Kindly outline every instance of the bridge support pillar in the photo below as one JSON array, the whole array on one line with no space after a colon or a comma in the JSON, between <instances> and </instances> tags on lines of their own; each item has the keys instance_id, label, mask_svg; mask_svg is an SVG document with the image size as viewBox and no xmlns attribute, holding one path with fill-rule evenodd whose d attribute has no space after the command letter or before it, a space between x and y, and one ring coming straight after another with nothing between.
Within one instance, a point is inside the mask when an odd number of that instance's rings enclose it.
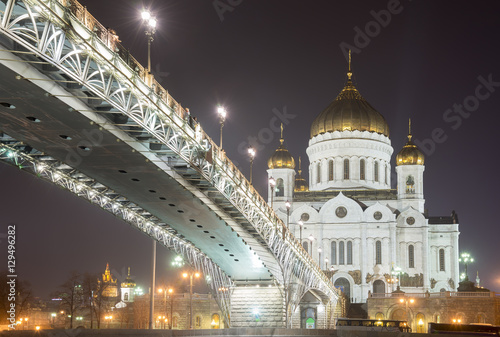
<instances>
[{"instance_id":1,"label":"bridge support pillar","mask_svg":"<svg viewBox=\"0 0 500 337\"><path fill-rule=\"evenodd\" d=\"M268 327L285 328L285 323L284 314L285 316L284 301L280 289L275 286L238 286L233 289L231 297L231 327Z\"/></svg>"}]
</instances>

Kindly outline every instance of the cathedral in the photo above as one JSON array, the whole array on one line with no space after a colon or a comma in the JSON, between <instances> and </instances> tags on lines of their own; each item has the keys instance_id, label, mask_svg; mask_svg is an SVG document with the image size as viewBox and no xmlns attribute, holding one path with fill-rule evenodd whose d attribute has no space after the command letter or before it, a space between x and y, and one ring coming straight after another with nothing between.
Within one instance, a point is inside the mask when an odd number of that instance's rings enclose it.
<instances>
[{"instance_id":1,"label":"cathedral","mask_svg":"<svg viewBox=\"0 0 500 337\"><path fill-rule=\"evenodd\" d=\"M300 157L297 174L295 160L286 148L282 130L280 145L268 161L268 174L269 182L268 199L275 211L321 268L352 303L364 303L371 294L389 293L400 290L409 293L455 291L458 285L459 267L458 217L455 212L443 217L430 217L425 210L424 185L425 156L412 141L411 123L408 132L408 140L396 156L396 168L397 184L396 189L391 188L391 159L394 151L389 136L389 127L384 117L367 102L353 84L350 59L346 85L332 102L316 117L311 126L309 143L306 151L309 159L309 185L302 174Z\"/></svg>"}]
</instances>

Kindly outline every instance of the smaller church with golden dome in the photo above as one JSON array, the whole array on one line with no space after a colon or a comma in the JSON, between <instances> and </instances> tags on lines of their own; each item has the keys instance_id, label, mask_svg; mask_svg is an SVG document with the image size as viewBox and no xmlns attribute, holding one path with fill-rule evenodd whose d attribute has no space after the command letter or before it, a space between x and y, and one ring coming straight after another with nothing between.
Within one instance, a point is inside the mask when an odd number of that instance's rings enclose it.
<instances>
[{"instance_id":1,"label":"smaller church with golden dome","mask_svg":"<svg viewBox=\"0 0 500 337\"><path fill-rule=\"evenodd\" d=\"M458 248L459 225L456 213L450 211L451 216L429 216L425 210L424 185L424 155L412 141L411 123L408 134L408 141L396 156L396 189L391 186L391 160L394 150L391 143L388 123L382 115L365 100L353 83L350 58L346 84L337 97L316 117L311 126L309 143L306 151L309 161L308 173L309 185L303 176L301 158L298 158L298 174L295 159L286 148L282 129L280 143L276 151L268 160L268 178L276 182L273 187L269 186L268 197L278 215L286 224L287 215L286 202L290 203L289 228L306 250L352 303L362 303L375 294L391 293L397 289L409 293L429 293L456 290L459 281Z\"/></svg>"}]
</instances>

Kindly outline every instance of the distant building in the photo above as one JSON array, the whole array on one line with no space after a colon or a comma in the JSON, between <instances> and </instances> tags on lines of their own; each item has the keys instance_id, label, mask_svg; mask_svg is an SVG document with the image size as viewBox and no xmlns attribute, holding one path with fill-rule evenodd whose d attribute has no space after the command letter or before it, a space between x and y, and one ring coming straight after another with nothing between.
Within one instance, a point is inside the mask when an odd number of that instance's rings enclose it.
<instances>
[{"instance_id":1,"label":"distant building","mask_svg":"<svg viewBox=\"0 0 500 337\"><path fill-rule=\"evenodd\" d=\"M131 279L130 272L130 266L128 269L128 273L127 277L121 284L121 301L126 302L133 302L134 300L134 294L136 286L136 283Z\"/></svg>"},{"instance_id":2,"label":"distant building","mask_svg":"<svg viewBox=\"0 0 500 337\"><path fill-rule=\"evenodd\" d=\"M109 267L109 263L107 263L106 267L105 272L102 276L102 280L98 280L98 287L101 288L102 286L103 291L102 296L106 298L110 298L117 297L119 296L118 291L117 279L113 279Z\"/></svg>"}]
</instances>

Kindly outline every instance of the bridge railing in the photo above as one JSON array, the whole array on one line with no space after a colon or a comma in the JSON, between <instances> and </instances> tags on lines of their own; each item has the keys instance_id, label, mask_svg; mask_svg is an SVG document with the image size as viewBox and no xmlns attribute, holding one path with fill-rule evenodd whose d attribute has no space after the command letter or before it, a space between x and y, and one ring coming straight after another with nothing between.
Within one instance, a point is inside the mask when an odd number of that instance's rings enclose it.
<instances>
[{"instance_id":1,"label":"bridge railing","mask_svg":"<svg viewBox=\"0 0 500 337\"><path fill-rule=\"evenodd\" d=\"M326 284L331 283L317 264L289 230L287 230L284 223L266 201L226 155L224 151L206 134L199 123L194 123L190 124L187 120L189 116L188 111L179 104L154 78L130 53L127 49L120 44L119 38L114 30L106 28L93 16L87 11L86 7L82 5L76 0L55 0L70 11L76 19L97 36L108 48L119 56L121 60L125 62L161 100L163 100L167 105L180 119L186 121L183 126L190 129L189 135L195 135L195 140L200 144L205 143L212 152L213 158L219 166L224 168L229 178L233 180L235 186L240 187L247 197L251 199L258 208L275 227L279 235L289 243L289 247L299 257L315 270L320 272L315 274ZM171 116L166 115L166 117L171 119ZM174 119L174 123L178 124Z\"/></svg>"}]
</instances>

